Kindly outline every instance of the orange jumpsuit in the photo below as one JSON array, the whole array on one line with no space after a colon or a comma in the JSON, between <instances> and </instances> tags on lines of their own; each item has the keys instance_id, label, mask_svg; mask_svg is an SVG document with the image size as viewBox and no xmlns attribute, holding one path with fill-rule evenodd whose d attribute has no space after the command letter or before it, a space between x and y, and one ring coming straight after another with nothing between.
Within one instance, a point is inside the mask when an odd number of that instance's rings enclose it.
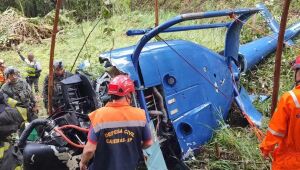
<instances>
[{"instance_id":1,"label":"orange jumpsuit","mask_svg":"<svg viewBox=\"0 0 300 170\"><path fill-rule=\"evenodd\" d=\"M262 152L266 157L270 152L273 156L272 169L275 170L295 170L300 169L300 102L300 84L296 88L288 92L284 93L279 102L276 110L269 124L268 130L265 138L260 146Z\"/></svg>"}]
</instances>

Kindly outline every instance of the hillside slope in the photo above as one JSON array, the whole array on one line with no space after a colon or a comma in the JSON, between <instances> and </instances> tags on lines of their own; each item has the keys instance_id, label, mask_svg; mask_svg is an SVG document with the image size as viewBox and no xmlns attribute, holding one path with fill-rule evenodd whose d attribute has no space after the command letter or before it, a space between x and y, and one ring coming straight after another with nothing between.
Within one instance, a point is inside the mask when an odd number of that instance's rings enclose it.
<instances>
[{"instance_id":1,"label":"hillside slope","mask_svg":"<svg viewBox=\"0 0 300 170\"><path fill-rule=\"evenodd\" d=\"M258 147L258 142L255 136L249 128L232 128L222 121L222 128L216 131L215 137L206 145L202 149L203 153L193 160L187 163L193 169L268 169L270 163L261 158ZM150 11L134 11L130 12L124 10L128 12L121 14L116 14L106 20L101 20L83 50L77 63L87 59L92 63L94 74L100 68L97 57L99 53L122 47L136 44L140 37L126 37L125 32L131 28L146 28L153 27L154 19L154 14ZM98 20L93 21L87 21L77 24L74 22L64 25L58 34L55 52L55 59L62 60L66 63L67 69L70 69L86 37ZM181 4L179 9L166 10L169 4L165 4L160 11L160 22L166 21L182 12L187 12L213 10L228 8L229 9L239 7L253 7L258 1L253 0L229 1L223 1L219 0L213 1L206 0L198 2L186 0L184 4ZM256 68L246 73L241 82L249 92L259 94L271 95L273 82L274 56L273 54ZM185 39L206 45L210 48L217 51L222 51L224 47L225 29L210 29L212 30L183 32L171 34L162 34L161 37L165 39ZM19 45L24 55L31 51L36 55L37 59L41 62L43 69L42 75L40 79L40 88L42 88L42 83L44 78L48 72L50 43L50 39L44 39L38 44L30 44L22 43ZM283 55L280 93L287 90L291 89L293 82L293 73L290 69L289 62L300 52L298 47L300 44L300 38L296 41L296 47L286 48ZM242 33L242 42L247 42L270 32L258 13L244 27ZM24 74L24 67L16 52L12 50L0 51L0 58L5 60L7 66L15 66ZM269 117L267 117L270 111L270 99L262 103L256 103L257 107L266 117L263 127L265 131ZM265 1L277 19L280 18L281 1ZM290 24L296 21L299 15L299 10L295 0L291 7L289 23ZM251 27L257 27L262 33L255 30ZM45 115L45 110L42 110L41 115ZM231 18L223 18L227 21ZM200 23L197 21L188 23ZM41 108L43 103L39 103Z\"/></svg>"}]
</instances>

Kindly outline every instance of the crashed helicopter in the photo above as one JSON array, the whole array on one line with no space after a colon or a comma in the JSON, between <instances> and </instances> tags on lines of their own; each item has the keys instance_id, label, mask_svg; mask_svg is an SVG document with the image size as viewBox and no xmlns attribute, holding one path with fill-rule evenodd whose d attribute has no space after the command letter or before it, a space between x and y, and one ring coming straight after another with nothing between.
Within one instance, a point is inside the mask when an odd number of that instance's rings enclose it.
<instances>
[{"instance_id":1,"label":"crashed helicopter","mask_svg":"<svg viewBox=\"0 0 300 170\"><path fill-rule=\"evenodd\" d=\"M62 89L65 100L65 110L52 115L48 118L35 120L25 129L20 138L18 145L23 154L24 169L77 169L83 146L86 141L89 124L88 113L93 110L104 105L109 99L107 92L107 85L112 77L118 74L127 74L135 81L136 91L132 105L143 108L146 112L147 118L151 125L152 133L155 142L152 147L143 152L147 158L146 164L148 169L166 169L187 168L182 161L188 159L199 152L199 147L211 139L213 132L218 126L218 120L227 118L231 105L235 101L239 107L257 126L261 125L262 115L254 108L246 91L239 83L241 73L247 71L257 64L276 49L278 33L278 24L268 11L264 5L260 4L255 8L251 8L231 10L212 11L200 13L191 13L179 15L152 29L136 30L127 31L127 36L143 35L139 42L134 46L117 49L99 55L100 62L109 70L99 77L95 83L91 82L87 75L79 73L62 81ZM162 40L154 42L148 42L153 38L161 33L165 33L214 28L227 28L224 51L220 53L215 52L202 45L183 40ZM253 15L259 11L275 33L243 45L239 44L241 30L244 23ZM233 18L233 22L225 22L184 26L173 26L186 21L220 17L225 16ZM300 22L289 27L285 33L285 40L289 44L293 44L292 39L300 32ZM38 126L42 126L43 132L37 141L26 141L32 130Z\"/></svg>"}]
</instances>

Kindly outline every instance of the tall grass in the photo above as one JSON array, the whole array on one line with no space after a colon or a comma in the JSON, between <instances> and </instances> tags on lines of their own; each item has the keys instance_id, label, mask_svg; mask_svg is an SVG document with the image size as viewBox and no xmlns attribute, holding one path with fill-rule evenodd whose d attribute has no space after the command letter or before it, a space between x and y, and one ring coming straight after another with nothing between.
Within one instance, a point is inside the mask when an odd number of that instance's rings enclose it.
<instances>
[{"instance_id":1,"label":"tall grass","mask_svg":"<svg viewBox=\"0 0 300 170\"><path fill-rule=\"evenodd\" d=\"M243 169L242 165L248 169L266 169L268 163L262 160L259 154L258 143L253 133L248 129L230 128L222 121L220 130L217 130L215 136L210 143L204 146L208 151L207 154L200 155L196 160L203 160L207 162L206 168L211 169ZM128 37L124 34L128 29L145 28L153 27L154 23L154 16L153 12L124 10L127 12L122 14L123 6L129 5L124 0L124 5L120 2L117 14L106 20L101 20L99 24L88 41L81 54L77 64L86 59L90 60L94 69L100 67L98 61L98 55L103 52L118 48L137 44L141 36ZM55 52L55 60L63 60L67 68L70 69L87 35L98 20L93 21L88 21L77 24L72 22L57 34L57 42ZM248 91L259 94L262 93L270 95L272 90L274 55L271 55L268 59L264 60L257 68L246 73L241 81ZM224 49L225 29L209 29L211 30L194 31L173 33L161 34L162 39L184 39L196 42L216 51L220 51ZM41 62L43 69L39 85L41 89L43 80L48 73L50 44L50 39L46 39L40 44L21 44L22 52L25 55L31 51L36 55L37 60ZM201 11L222 9L226 8L245 7L253 6L259 0L230 1L230 2L218 0L216 1L202 1L202 6L195 6L195 8L185 7L184 10L191 11ZM289 63L299 51L294 48L289 48L284 51L282 69L280 93L290 89L293 83L293 73L289 68ZM15 51L0 51L0 58L5 60L7 66L12 65L16 67L24 74L25 68ZM179 14L178 12L160 10L160 21L161 23ZM243 30L242 41L247 42L252 40L253 36L259 36L256 32L248 28ZM216 144L226 153L231 154L228 159L222 158L218 158L214 156L214 148ZM263 103L256 103L257 108L266 115L268 115L270 104L270 99ZM208 20L204 21L191 21L184 24L196 24L216 22L221 20ZM278 19L280 8L277 4L272 6L271 11L276 13ZM105 33L108 27L115 30L110 34ZM292 14L290 24L296 20L297 16ZM259 24L251 20L250 24ZM195 163L195 168L199 168L199 164ZM268 120L262 126L266 127ZM236 158L235 162L229 158ZM299 45L299 40L295 42ZM100 75L101 69L98 70ZM42 106L41 100L39 105Z\"/></svg>"},{"instance_id":2,"label":"tall grass","mask_svg":"<svg viewBox=\"0 0 300 170\"><path fill-rule=\"evenodd\" d=\"M214 130L214 136L210 142L209 142L200 149L200 154L192 161L187 161L187 162L191 169L221 169L219 170L230 169L268 169L269 162L263 159L260 155L259 147L259 142L252 130L248 127L244 128L236 127L231 127L222 119L222 114L216 107L212 107L216 109L214 113L216 116L214 117L218 118L219 128L216 130Z\"/></svg>"}]
</instances>

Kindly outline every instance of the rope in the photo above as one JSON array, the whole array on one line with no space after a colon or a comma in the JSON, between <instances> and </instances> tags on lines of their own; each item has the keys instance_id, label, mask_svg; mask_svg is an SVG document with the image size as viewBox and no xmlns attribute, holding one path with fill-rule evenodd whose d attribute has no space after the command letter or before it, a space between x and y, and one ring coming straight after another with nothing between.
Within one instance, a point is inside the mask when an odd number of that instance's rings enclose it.
<instances>
[{"instance_id":1,"label":"rope","mask_svg":"<svg viewBox=\"0 0 300 170\"><path fill-rule=\"evenodd\" d=\"M245 110L243 105L239 106L241 107L241 111L244 117L247 121L249 123L250 127L255 134L257 138L260 141L258 142L262 142L264 138L264 134L263 133L255 124L248 115L243 111ZM233 85L238 95L237 96L239 99L240 97L240 96L239 92L237 88L237 84L234 78L232 68L230 64L229 66L229 71L230 69L232 79Z\"/></svg>"},{"instance_id":2,"label":"rope","mask_svg":"<svg viewBox=\"0 0 300 170\"><path fill-rule=\"evenodd\" d=\"M256 126L251 120L248 115L247 115L242 111L243 114L245 118L246 118L257 137L260 142L262 142L262 141L264 137L264 135L262 131L256 127ZM231 14L229 17L236 20L240 22L244 25L247 25L248 26L255 31L259 33L263 34L265 33L261 30L244 21L240 20L235 14ZM296 45L290 46L288 46L286 39L283 43L289 47L294 48L298 50L300 50L300 47ZM267 35L268 38L269 36L272 40L276 40L277 38L272 35ZM231 72L233 71L230 68ZM236 84L235 81L234 83ZM234 82L234 79L233 80Z\"/></svg>"}]
</instances>

